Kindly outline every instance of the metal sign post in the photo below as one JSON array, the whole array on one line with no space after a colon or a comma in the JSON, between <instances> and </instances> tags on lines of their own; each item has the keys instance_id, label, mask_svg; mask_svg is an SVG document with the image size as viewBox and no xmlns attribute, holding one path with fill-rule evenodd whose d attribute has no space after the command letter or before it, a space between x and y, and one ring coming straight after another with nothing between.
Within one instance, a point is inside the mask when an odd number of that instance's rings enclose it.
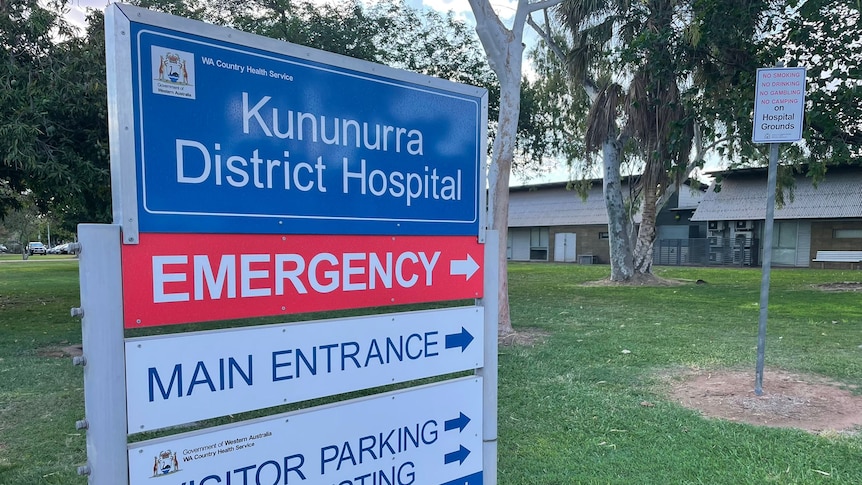
<instances>
[{"instance_id":1,"label":"metal sign post","mask_svg":"<svg viewBox=\"0 0 862 485\"><path fill-rule=\"evenodd\" d=\"M771 143L770 147L769 164L767 182L767 200L765 224L763 242L764 248L760 294L759 315L758 336L755 383L755 394L760 397L763 393L762 385L765 356L767 319L768 315L768 305L771 271L774 215L775 195L777 180L777 165L779 150L779 143Z\"/></svg>"},{"instance_id":2,"label":"metal sign post","mask_svg":"<svg viewBox=\"0 0 862 485\"><path fill-rule=\"evenodd\" d=\"M81 224L77 229L81 248L79 272L81 301L81 307L72 309L72 315L82 317L83 358L75 362L84 365L85 419L78 423L78 429L86 429L87 464L78 468L78 474L89 476L89 485L115 485L125 483L128 478L128 468L125 455L127 436L126 430L125 383L123 340L123 328L118 324L122 314L120 250L120 226L114 225Z\"/></svg>"},{"instance_id":3,"label":"metal sign post","mask_svg":"<svg viewBox=\"0 0 862 485\"><path fill-rule=\"evenodd\" d=\"M780 142L794 142L802 139L802 125L805 103L805 68L784 68L780 62L775 68L758 69L755 101L753 135L752 139L754 143L769 143L769 159L767 183L767 201L763 242L764 246L761 283L755 385L755 394L759 396L763 394L762 384L765 353L769 290L771 270L775 196L777 181L777 168Z\"/></svg>"}]
</instances>

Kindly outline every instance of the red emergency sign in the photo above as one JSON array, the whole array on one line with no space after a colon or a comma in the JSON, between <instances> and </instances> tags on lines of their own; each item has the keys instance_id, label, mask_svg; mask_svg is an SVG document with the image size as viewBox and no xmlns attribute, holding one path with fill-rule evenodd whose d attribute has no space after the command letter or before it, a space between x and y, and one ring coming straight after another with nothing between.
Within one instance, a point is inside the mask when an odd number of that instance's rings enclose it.
<instances>
[{"instance_id":1,"label":"red emergency sign","mask_svg":"<svg viewBox=\"0 0 862 485\"><path fill-rule=\"evenodd\" d=\"M477 298L483 295L483 247L474 236L374 236L171 234L141 233L139 245L122 245L124 324L127 328L392 305Z\"/></svg>"}]
</instances>

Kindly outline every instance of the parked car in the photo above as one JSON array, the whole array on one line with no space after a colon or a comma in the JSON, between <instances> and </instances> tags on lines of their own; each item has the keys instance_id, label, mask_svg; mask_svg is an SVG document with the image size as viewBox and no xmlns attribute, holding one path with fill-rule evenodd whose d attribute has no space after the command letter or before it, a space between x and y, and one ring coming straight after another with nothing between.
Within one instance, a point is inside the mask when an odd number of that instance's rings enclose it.
<instances>
[{"instance_id":1,"label":"parked car","mask_svg":"<svg viewBox=\"0 0 862 485\"><path fill-rule=\"evenodd\" d=\"M8 252L8 248L3 244L0 244L0 253L4 253Z\"/></svg>"},{"instance_id":2,"label":"parked car","mask_svg":"<svg viewBox=\"0 0 862 485\"><path fill-rule=\"evenodd\" d=\"M55 246L47 251L48 254L69 254L69 243L66 243Z\"/></svg>"},{"instance_id":3,"label":"parked car","mask_svg":"<svg viewBox=\"0 0 862 485\"><path fill-rule=\"evenodd\" d=\"M29 255L33 255L37 254L46 255L47 253L47 249L42 242L29 242L26 248L26 250Z\"/></svg>"}]
</instances>

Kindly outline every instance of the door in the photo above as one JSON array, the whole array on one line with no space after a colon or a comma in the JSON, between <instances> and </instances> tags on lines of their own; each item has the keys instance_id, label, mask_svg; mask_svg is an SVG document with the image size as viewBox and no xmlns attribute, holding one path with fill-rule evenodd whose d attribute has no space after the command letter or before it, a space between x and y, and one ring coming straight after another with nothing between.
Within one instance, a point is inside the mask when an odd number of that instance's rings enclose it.
<instances>
[{"instance_id":1,"label":"door","mask_svg":"<svg viewBox=\"0 0 862 485\"><path fill-rule=\"evenodd\" d=\"M555 233L554 260L556 262L572 262L576 261L576 234L572 233Z\"/></svg>"}]
</instances>

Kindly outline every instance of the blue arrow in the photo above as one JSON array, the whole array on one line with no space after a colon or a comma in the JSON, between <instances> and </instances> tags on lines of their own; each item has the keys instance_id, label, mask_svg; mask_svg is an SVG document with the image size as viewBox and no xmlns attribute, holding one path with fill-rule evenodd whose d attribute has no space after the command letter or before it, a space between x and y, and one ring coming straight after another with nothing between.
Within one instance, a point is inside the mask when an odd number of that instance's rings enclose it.
<instances>
[{"instance_id":1,"label":"blue arrow","mask_svg":"<svg viewBox=\"0 0 862 485\"><path fill-rule=\"evenodd\" d=\"M452 348L461 347L462 353L472 341L473 337L463 326L460 333L446 335L446 339L445 346L447 349Z\"/></svg>"},{"instance_id":2,"label":"blue arrow","mask_svg":"<svg viewBox=\"0 0 862 485\"><path fill-rule=\"evenodd\" d=\"M458 413L461 415L457 418L448 420L445 421L444 426L445 430L447 431L455 429L459 429L459 432L463 431L467 424L471 421L470 418L462 413Z\"/></svg>"},{"instance_id":3,"label":"blue arrow","mask_svg":"<svg viewBox=\"0 0 862 485\"><path fill-rule=\"evenodd\" d=\"M445 454L444 461L445 464L449 464L458 461L460 466L467 457L471 452L461 444L458 451L453 452Z\"/></svg>"}]
</instances>

